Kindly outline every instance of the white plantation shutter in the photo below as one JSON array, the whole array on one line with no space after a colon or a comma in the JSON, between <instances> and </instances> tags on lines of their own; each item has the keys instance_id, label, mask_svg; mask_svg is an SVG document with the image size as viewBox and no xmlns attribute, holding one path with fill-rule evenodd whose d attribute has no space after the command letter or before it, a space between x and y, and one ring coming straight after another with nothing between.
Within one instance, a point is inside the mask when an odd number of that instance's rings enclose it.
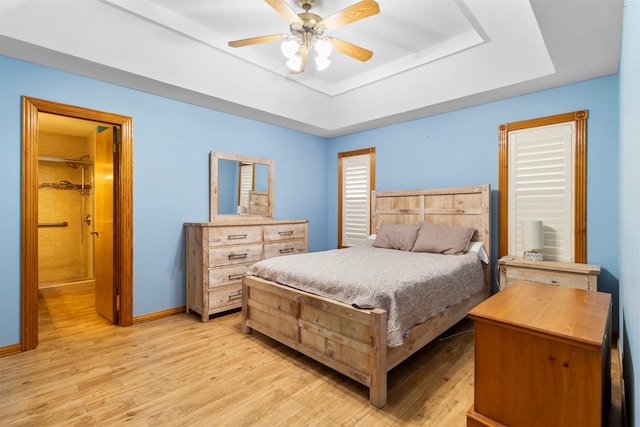
<instances>
[{"instance_id":1,"label":"white plantation shutter","mask_svg":"<svg viewBox=\"0 0 640 427\"><path fill-rule=\"evenodd\" d=\"M367 154L345 157L342 158L342 218L342 246L352 246L357 245L366 240L369 235L370 227L370 155Z\"/></svg>"},{"instance_id":2,"label":"white plantation shutter","mask_svg":"<svg viewBox=\"0 0 640 427\"><path fill-rule=\"evenodd\" d=\"M239 204L240 206L248 209L249 205L249 193L253 188L253 164L242 164L240 167L240 180L239 184L240 190Z\"/></svg>"},{"instance_id":3,"label":"white plantation shutter","mask_svg":"<svg viewBox=\"0 0 640 427\"><path fill-rule=\"evenodd\" d=\"M544 260L572 262L574 250L573 245L574 227L573 178L574 122L553 125L509 132L509 201L508 205L509 223L509 255L522 257L522 221L539 220L543 221L544 235Z\"/></svg>"}]
</instances>

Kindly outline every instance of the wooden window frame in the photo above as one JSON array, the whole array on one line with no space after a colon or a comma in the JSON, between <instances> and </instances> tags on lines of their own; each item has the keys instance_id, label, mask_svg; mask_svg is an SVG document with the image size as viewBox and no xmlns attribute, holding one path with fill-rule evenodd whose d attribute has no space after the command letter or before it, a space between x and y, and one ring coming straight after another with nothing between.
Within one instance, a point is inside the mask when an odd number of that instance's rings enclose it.
<instances>
[{"instance_id":1,"label":"wooden window frame","mask_svg":"<svg viewBox=\"0 0 640 427\"><path fill-rule=\"evenodd\" d=\"M343 176L342 172L343 164L343 158L368 154L370 157L369 171L370 175L370 191L375 191L375 147L368 148L345 152L338 153L338 248L345 248L342 244L343 214L342 216L343 200L343 193L342 189L343 185ZM371 219L371 205L369 214L370 218L370 233L372 224Z\"/></svg>"},{"instance_id":2,"label":"wooden window frame","mask_svg":"<svg viewBox=\"0 0 640 427\"><path fill-rule=\"evenodd\" d=\"M570 122L575 123L574 171L574 263L586 263L586 186L587 128L588 110L580 110L573 112L499 125L499 251L499 258L508 254L508 231L509 217L508 213L509 151L509 132L512 131Z\"/></svg>"}]
</instances>

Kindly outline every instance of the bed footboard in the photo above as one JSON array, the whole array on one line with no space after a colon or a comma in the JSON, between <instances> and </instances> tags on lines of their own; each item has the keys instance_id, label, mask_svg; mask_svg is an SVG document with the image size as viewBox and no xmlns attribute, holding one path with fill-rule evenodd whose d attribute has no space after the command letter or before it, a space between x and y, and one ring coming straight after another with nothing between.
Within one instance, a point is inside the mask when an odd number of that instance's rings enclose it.
<instances>
[{"instance_id":1,"label":"bed footboard","mask_svg":"<svg viewBox=\"0 0 640 427\"><path fill-rule=\"evenodd\" d=\"M250 333L254 329L306 355L370 388L370 402L377 407L382 407L387 402L387 349L386 334L387 312L381 309L359 310L345 304L280 285L252 276L245 276L243 282L243 311L242 328L244 333Z\"/></svg>"}]
</instances>

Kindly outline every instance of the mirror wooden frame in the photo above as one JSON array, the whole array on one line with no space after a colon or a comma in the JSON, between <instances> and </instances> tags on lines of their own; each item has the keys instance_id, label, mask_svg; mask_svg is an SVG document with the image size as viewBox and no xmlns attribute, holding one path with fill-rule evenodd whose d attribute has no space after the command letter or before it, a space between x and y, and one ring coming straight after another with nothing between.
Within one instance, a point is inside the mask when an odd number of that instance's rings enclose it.
<instances>
[{"instance_id":1,"label":"mirror wooden frame","mask_svg":"<svg viewBox=\"0 0 640 427\"><path fill-rule=\"evenodd\" d=\"M226 220L239 221L261 219L273 219L274 193L274 161L269 159L218 152L210 152L210 221L217 221ZM242 163L246 163L259 164L268 166L268 206L266 214L218 214L219 178L218 180L219 166L219 160L223 160L236 161Z\"/></svg>"}]
</instances>

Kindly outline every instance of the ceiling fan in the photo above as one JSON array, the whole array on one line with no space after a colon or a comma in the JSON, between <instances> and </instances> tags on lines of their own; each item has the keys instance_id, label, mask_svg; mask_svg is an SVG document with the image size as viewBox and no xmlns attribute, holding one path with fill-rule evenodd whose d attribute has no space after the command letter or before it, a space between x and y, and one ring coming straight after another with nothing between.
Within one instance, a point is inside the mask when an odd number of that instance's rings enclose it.
<instances>
[{"instance_id":1,"label":"ceiling fan","mask_svg":"<svg viewBox=\"0 0 640 427\"><path fill-rule=\"evenodd\" d=\"M372 58L373 52L346 41L325 35L326 32L357 21L379 13L379 4L373 0L362 0L324 19L318 15L310 12L311 7L315 4L315 0L298 0L304 12L297 14L282 0L264 0L289 22L290 34L276 34L231 41L227 44L231 47L241 47L250 45L282 40L281 49L283 54L288 58L287 64L293 75L304 72L310 48L314 49L316 53L315 61L319 71L325 68L330 64L329 56L333 49L343 54L364 62Z\"/></svg>"}]
</instances>

